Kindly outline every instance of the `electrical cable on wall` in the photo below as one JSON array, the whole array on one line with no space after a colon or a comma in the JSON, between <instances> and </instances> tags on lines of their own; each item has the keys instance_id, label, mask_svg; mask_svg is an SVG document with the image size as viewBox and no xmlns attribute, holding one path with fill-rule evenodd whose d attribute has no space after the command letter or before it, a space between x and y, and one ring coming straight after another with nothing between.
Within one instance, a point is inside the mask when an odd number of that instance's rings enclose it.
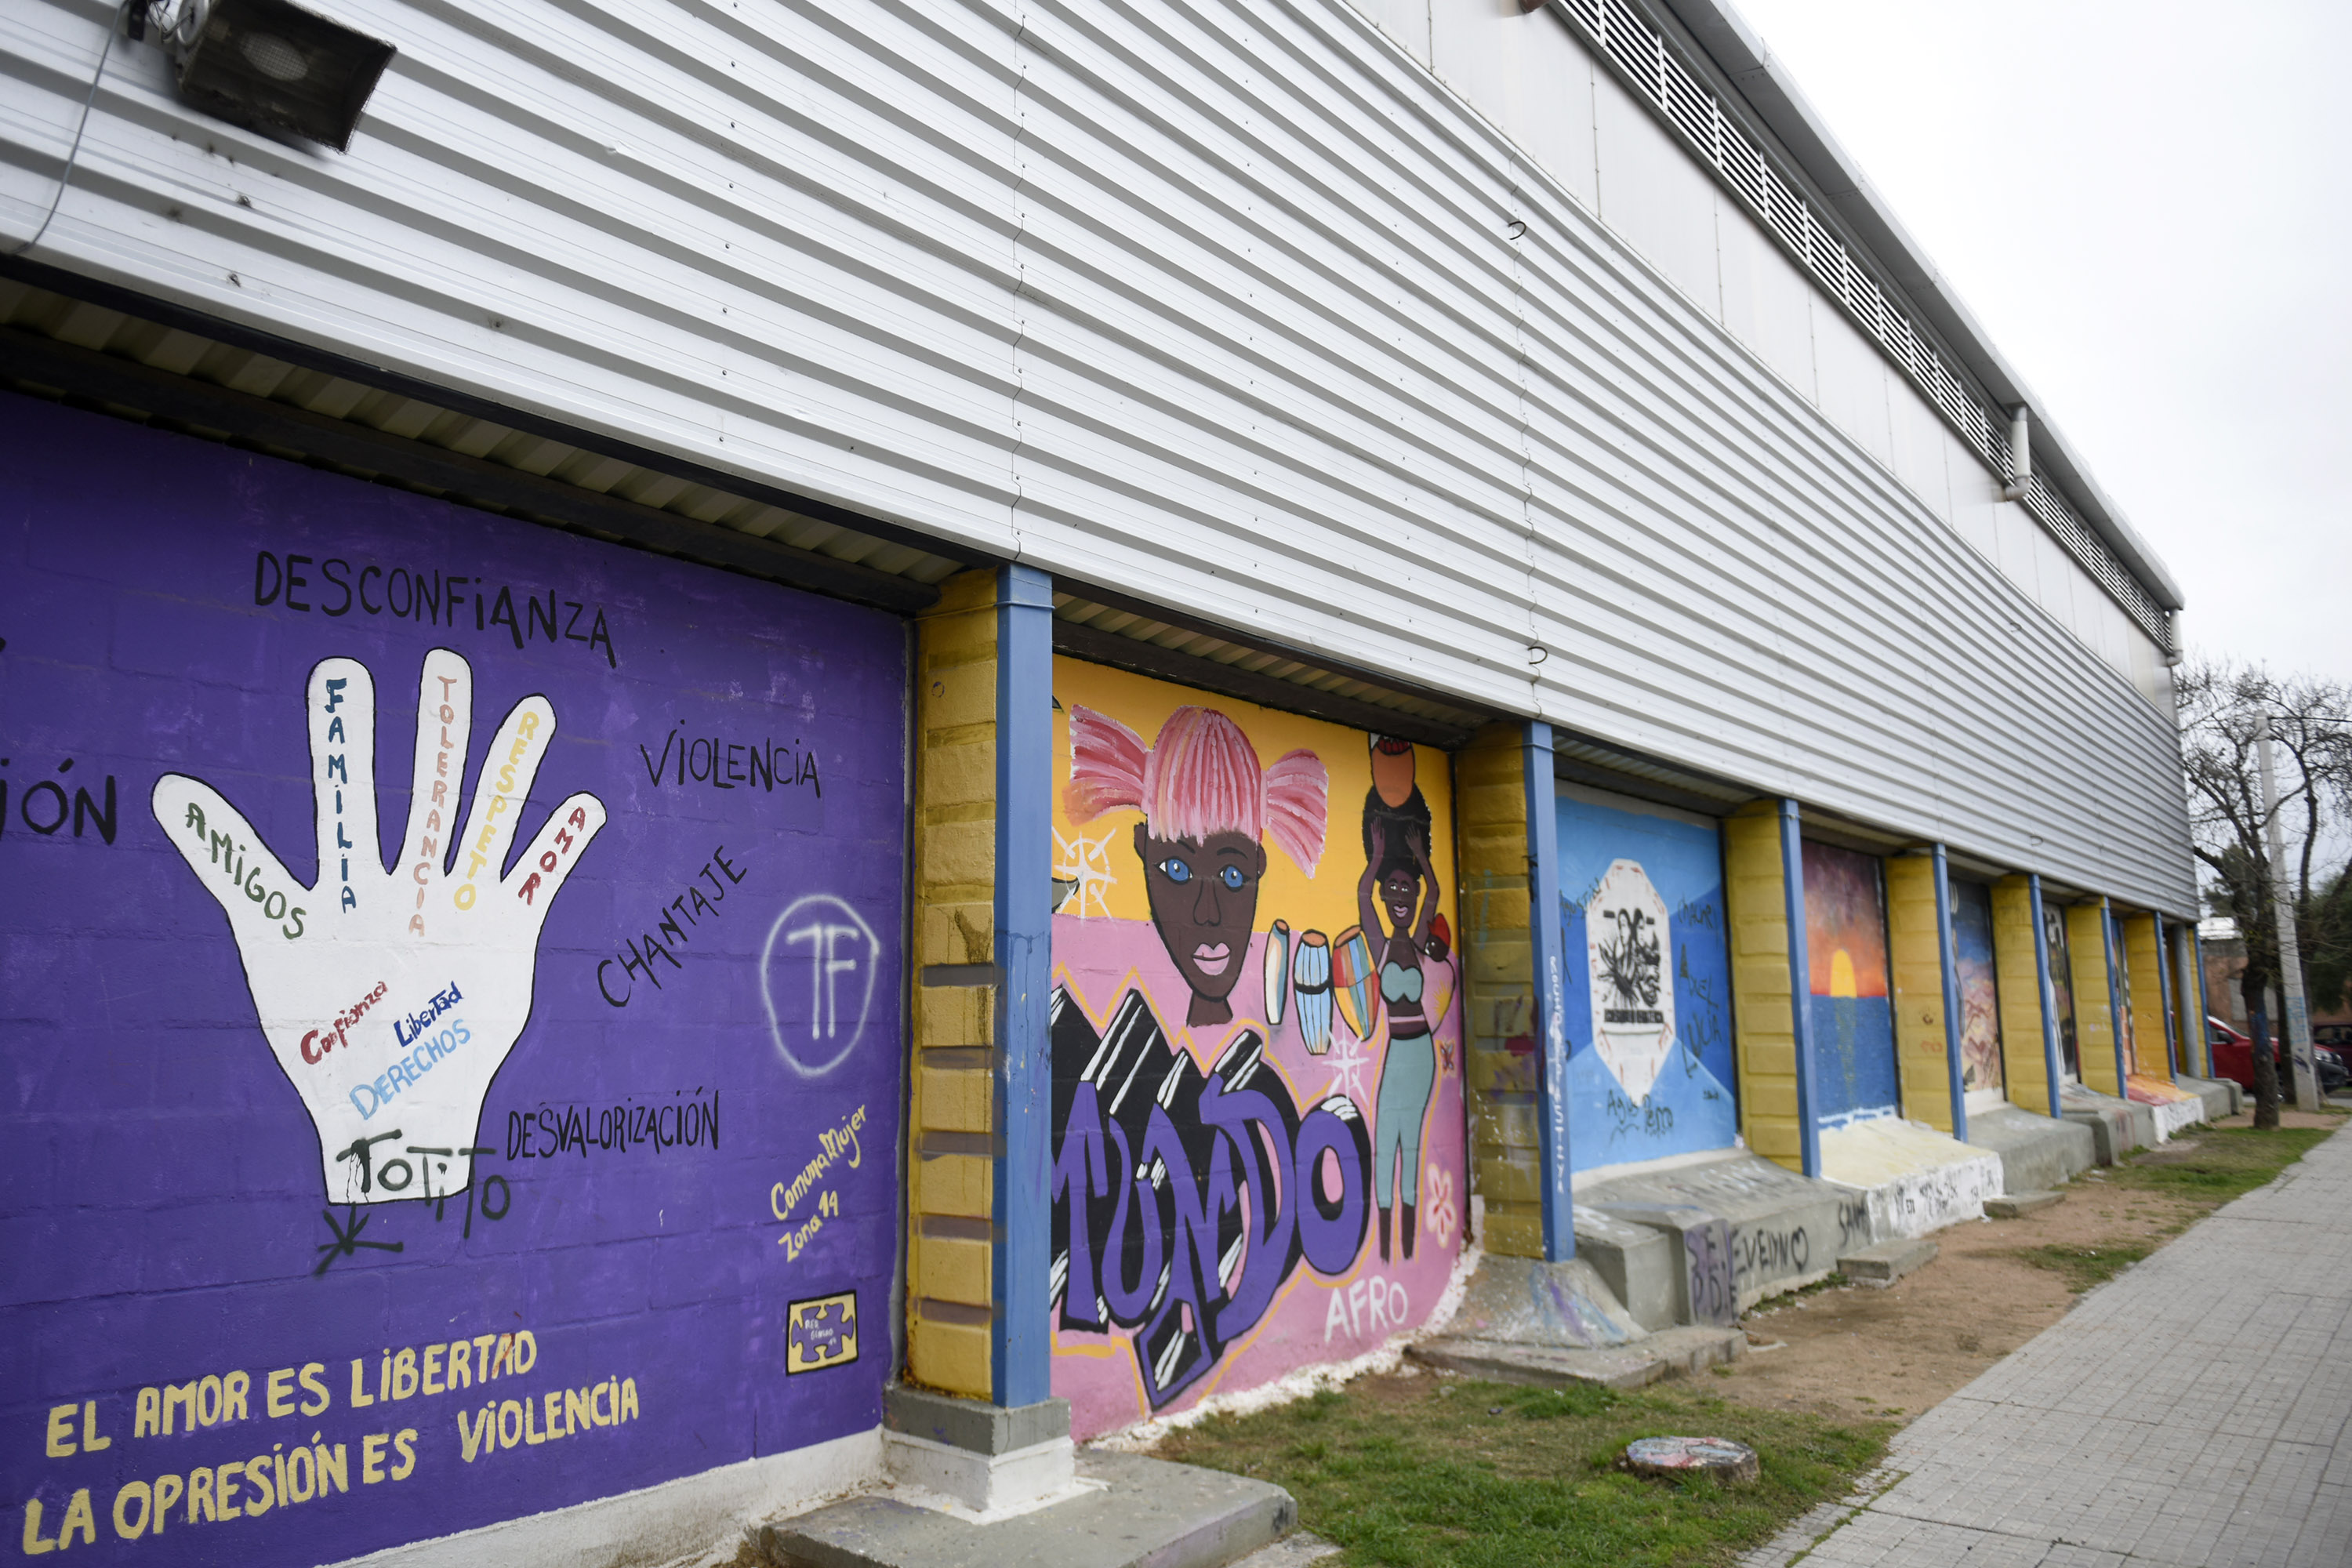
<instances>
[{"instance_id":1,"label":"electrical cable on wall","mask_svg":"<svg viewBox=\"0 0 2352 1568\"><path fill-rule=\"evenodd\" d=\"M125 0L109 24L96 68L89 88L57 191L39 226L29 237L11 247L6 253L11 258L24 254L41 240L58 212L69 184L98 87L102 80L114 37L127 25L131 12L142 0Z\"/></svg>"}]
</instances>

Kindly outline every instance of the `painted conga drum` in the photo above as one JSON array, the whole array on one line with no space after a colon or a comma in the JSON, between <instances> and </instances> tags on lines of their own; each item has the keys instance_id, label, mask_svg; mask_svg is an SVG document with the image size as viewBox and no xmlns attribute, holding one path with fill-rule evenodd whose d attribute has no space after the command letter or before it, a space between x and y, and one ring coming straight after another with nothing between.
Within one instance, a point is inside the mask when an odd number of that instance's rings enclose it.
<instances>
[{"instance_id":1,"label":"painted conga drum","mask_svg":"<svg viewBox=\"0 0 2352 1568\"><path fill-rule=\"evenodd\" d=\"M1332 944L1332 963L1335 1002L1351 1030L1360 1040L1370 1040L1379 1020L1380 996L1377 985L1377 971L1369 940L1360 925L1344 931Z\"/></svg>"},{"instance_id":2,"label":"painted conga drum","mask_svg":"<svg viewBox=\"0 0 2352 1568\"><path fill-rule=\"evenodd\" d=\"M1291 930L1285 920L1276 919L1265 937L1262 963L1262 975L1265 996L1265 1018L1269 1029L1279 1026L1285 1016L1290 970Z\"/></svg>"},{"instance_id":3,"label":"painted conga drum","mask_svg":"<svg viewBox=\"0 0 2352 1568\"><path fill-rule=\"evenodd\" d=\"M1311 1054L1324 1055L1330 1044L1333 1003L1331 951L1326 934L1310 929L1299 936L1291 971L1297 1026L1303 1044Z\"/></svg>"}]
</instances>

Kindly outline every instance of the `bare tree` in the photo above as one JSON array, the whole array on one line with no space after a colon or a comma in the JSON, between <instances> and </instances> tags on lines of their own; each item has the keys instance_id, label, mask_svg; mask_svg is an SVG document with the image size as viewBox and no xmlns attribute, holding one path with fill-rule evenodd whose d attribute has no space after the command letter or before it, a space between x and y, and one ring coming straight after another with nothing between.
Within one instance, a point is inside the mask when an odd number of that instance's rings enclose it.
<instances>
[{"instance_id":1,"label":"bare tree","mask_svg":"<svg viewBox=\"0 0 2352 1568\"><path fill-rule=\"evenodd\" d=\"M2315 957L2327 957L2335 922L2323 919L2325 898L2346 880L2342 867L2317 889L2313 879L2352 808L2352 691L2342 683L2305 677L2281 680L2261 667L2198 657L2176 672L2175 689L2189 787L2195 853L2210 874L2208 899L2214 911L2233 917L2245 942L2248 962L2240 982L2252 1034L2257 1127L2278 1125L2279 1085L2266 995L2279 971L2279 948L2267 839L2271 817L2261 783L2258 745L2267 725L2277 746L2280 827L2289 847L2297 934L2309 972Z\"/></svg>"}]
</instances>

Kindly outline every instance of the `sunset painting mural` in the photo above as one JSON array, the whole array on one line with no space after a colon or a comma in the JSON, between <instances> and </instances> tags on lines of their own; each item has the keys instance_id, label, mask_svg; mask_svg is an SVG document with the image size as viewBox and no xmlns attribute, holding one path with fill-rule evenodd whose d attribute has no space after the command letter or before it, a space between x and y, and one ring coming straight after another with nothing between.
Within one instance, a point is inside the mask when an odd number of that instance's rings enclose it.
<instances>
[{"instance_id":1,"label":"sunset painting mural","mask_svg":"<svg viewBox=\"0 0 2352 1568\"><path fill-rule=\"evenodd\" d=\"M1824 1128L1895 1112L1898 1096L1883 886L1879 863L1870 856L1807 839L1802 848L1810 982L1810 1011L1816 1039L1816 1121Z\"/></svg>"},{"instance_id":2,"label":"sunset painting mural","mask_svg":"<svg viewBox=\"0 0 2352 1568\"><path fill-rule=\"evenodd\" d=\"M2004 1086L1990 889L1981 884L1955 880L1949 883L1957 975L1962 1011L1962 1079L1966 1091L1998 1089Z\"/></svg>"},{"instance_id":3,"label":"sunset painting mural","mask_svg":"<svg viewBox=\"0 0 2352 1568\"><path fill-rule=\"evenodd\" d=\"M1557 801L1561 916L1569 961L1561 1008L1570 1049L1570 1156L1578 1171L1734 1145L1738 1128L1719 828L1707 820L1643 803L1563 795Z\"/></svg>"},{"instance_id":4,"label":"sunset painting mural","mask_svg":"<svg viewBox=\"0 0 2352 1568\"><path fill-rule=\"evenodd\" d=\"M1441 892L1452 880L1451 798L1444 753L1073 660L1057 659L1053 1164L1054 1394L1069 1400L1080 1439L1320 1363L1356 1356L1428 1314L1464 1243L1466 1216L1457 959Z\"/></svg>"}]
</instances>

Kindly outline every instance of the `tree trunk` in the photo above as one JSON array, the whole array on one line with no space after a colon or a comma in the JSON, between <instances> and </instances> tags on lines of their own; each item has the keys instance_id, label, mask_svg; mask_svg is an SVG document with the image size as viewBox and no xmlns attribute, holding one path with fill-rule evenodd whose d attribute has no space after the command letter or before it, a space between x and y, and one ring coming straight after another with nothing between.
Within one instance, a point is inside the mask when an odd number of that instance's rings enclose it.
<instances>
[{"instance_id":1,"label":"tree trunk","mask_svg":"<svg viewBox=\"0 0 2352 1568\"><path fill-rule=\"evenodd\" d=\"M2281 1093L2275 1048L2272 1041L2267 1005L2268 975L2263 968L2250 963L2241 976L2242 994L2245 1003L2252 1042L2252 1060L2255 1103L2252 1125L2259 1129L2276 1129L2280 1123Z\"/></svg>"}]
</instances>

